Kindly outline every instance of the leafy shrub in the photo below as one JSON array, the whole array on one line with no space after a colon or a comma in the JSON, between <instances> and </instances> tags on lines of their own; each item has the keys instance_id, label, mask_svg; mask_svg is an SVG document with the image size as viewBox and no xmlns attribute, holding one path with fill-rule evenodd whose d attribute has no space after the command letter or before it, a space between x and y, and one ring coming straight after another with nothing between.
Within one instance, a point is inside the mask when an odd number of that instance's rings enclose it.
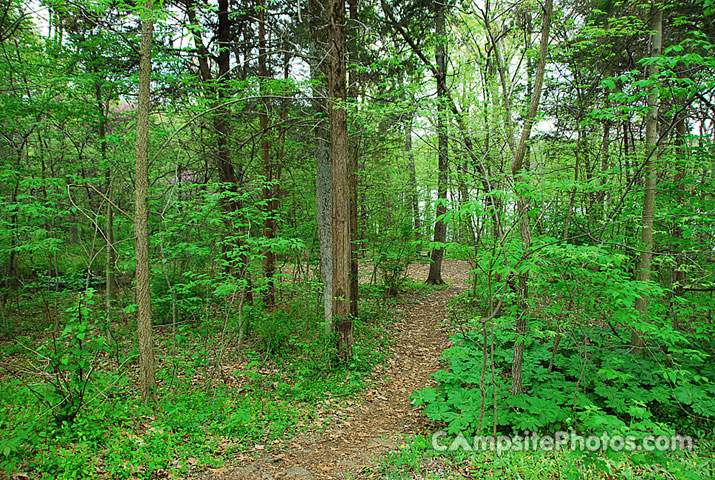
<instances>
[{"instance_id":1,"label":"leafy shrub","mask_svg":"<svg viewBox=\"0 0 715 480\"><path fill-rule=\"evenodd\" d=\"M268 354L281 354L286 348L292 332L294 320L290 312L278 308L271 312L266 312L263 316L256 319L253 329L259 339L262 349Z\"/></svg>"},{"instance_id":2,"label":"leafy shrub","mask_svg":"<svg viewBox=\"0 0 715 480\"><path fill-rule=\"evenodd\" d=\"M42 381L39 388L30 387L39 402L49 410L57 423L73 421L85 403L85 397L97 364L97 357L108 351L105 339L98 328L97 322L93 315L93 290L90 289L80 295L76 305L68 309L69 320L58 336L53 328L48 329L51 339L36 350L38 359L42 366L42 372L38 372Z\"/></svg>"},{"instance_id":3,"label":"leafy shrub","mask_svg":"<svg viewBox=\"0 0 715 480\"><path fill-rule=\"evenodd\" d=\"M155 323L168 323L173 321L175 312L177 321L181 321L196 314L207 302L206 285L212 283L203 275L197 275L190 272L180 274L167 273L169 284L164 274L156 275L152 279L152 304L153 316Z\"/></svg>"},{"instance_id":4,"label":"leafy shrub","mask_svg":"<svg viewBox=\"0 0 715 480\"><path fill-rule=\"evenodd\" d=\"M380 274L380 277L387 293L392 296L398 295L407 279L408 266L416 259L416 245L411 239L413 233L411 224L407 223L402 223L393 237L387 238L376 246L375 257L376 267Z\"/></svg>"},{"instance_id":5,"label":"leafy shrub","mask_svg":"<svg viewBox=\"0 0 715 480\"><path fill-rule=\"evenodd\" d=\"M547 368L552 355L550 336L544 333L526 338L523 377L526 393L515 396L509 394L510 381L500 370L508 365L511 355L511 336L508 319L503 319L495 330L496 385L498 429L502 431L553 431L575 427L582 432L622 431L637 435L662 430L661 422L669 421L672 425L683 429L715 420L715 368L707 355L685 344L674 346L670 352L654 351L647 357L631 354L624 348L609 348L612 339L595 331L590 335L587 348L588 356L584 367L584 345L575 343L570 336L563 336L550 373ZM449 431L477 433L482 398L480 386L483 361L482 344L474 339L482 336L474 333L452 337L455 345L443 353L449 368L435 373L434 378L440 385L416 392L412 401L417 405L425 405L424 412L430 419L446 423ZM489 365L485 374L485 413L483 417L483 428L491 429L493 424L493 386Z\"/></svg>"},{"instance_id":6,"label":"leafy shrub","mask_svg":"<svg viewBox=\"0 0 715 480\"><path fill-rule=\"evenodd\" d=\"M494 320L494 385L492 381L490 341L487 346L487 371L483 372L484 357L483 332L469 318L479 318L483 312L472 312L464 299L452 306L456 317L461 317L462 334L453 337L455 345L443 353L449 367L434 374L439 386L421 390L414 395L414 404L425 406L424 412L430 419L445 423L451 432L479 433L480 419L482 430L494 428L494 396L496 391L497 429L503 432L537 431L546 432L574 428L584 433L599 433L605 430L625 432L638 436L676 429L698 433L715 419L715 366L712 361L713 339L696 332L687 332L673 328L661 289L653 283L633 281L625 256L609 253L599 247L567 245L546 245L531 262L532 292L528 334L522 339L514 335L515 318L521 314L507 294L503 315ZM510 369L514 341L524 341L523 382L525 393L514 396L510 394ZM631 354L629 338L634 329L642 333L649 346L643 355ZM650 296L648 318L644 318L634 307L637 297ZM484 397L481 390L482 374L484 378Z\"/></svg>"}]
</instances>

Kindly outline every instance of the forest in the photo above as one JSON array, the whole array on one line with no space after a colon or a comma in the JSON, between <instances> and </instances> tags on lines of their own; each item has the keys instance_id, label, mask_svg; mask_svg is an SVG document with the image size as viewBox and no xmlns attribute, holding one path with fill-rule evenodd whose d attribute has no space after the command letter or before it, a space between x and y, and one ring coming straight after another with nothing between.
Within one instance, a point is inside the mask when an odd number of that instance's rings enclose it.
<instances>
[{"instance_id":1,"label":"forest","mask_svg":"<svg viewBox=\"0 0 715 480\"><path fill-rule=\"evenodd\" d=\"M0 0L0 479L708 479L715 475L715 0Z\"/></svg>"}]
</instances>

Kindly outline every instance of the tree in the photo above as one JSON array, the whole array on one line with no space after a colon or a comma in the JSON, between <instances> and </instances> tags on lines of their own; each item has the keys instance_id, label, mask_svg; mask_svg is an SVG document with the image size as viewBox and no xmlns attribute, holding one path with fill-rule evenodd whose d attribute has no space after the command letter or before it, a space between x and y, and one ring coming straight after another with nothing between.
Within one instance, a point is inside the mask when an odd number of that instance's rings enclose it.
<instances>
[{"instance_id":1,"label":"tree","mask_svg":"<svg viewBox=\"0 0 715 480\"><path fill-rule=\"evenodd\" d=\"M646 122L645 153L646 157L643 170L644 180L644 190L641 233L641 248L637 270L637 279L642 282L650 282L651 276L654 241L653 235L655 206L655 194L657 186L657 175L656 166L658 142L658 125L659 95L657 87L651 86L647 101L648 107ZM651 31L651 57L659 57L662 52L663 20L663 8L653 1L651 8ZM648 306L648 298L640 295L636 300L636 309L642 316L643 321L647 320ZM635 329L631 338L632 349L636 352L642 353L646 343ZM649 77L653 78L658 74L659 70L657 65L653 63L648 68Z\"/></svg>"},{"instance_id":2,"label":"tree","mask_svg":"<svg viewBox=\"0 0 715 480\"><path fill-rule=\"evenodd\" d=\"M246 236L245 227L238 219L243 205L239 193L239 184L243 179L243 172L234 165L232 158L232 139L231 124L229 116L230 108L226 106L228 102L229 84L232 75L231 62L232 40L239 35L244 25L231 15L229 0L218 0L218 21L213 24L217 50L213 55L204 43L201 34L201 27L197 14L197 0L184 0L191 33L197 56L198 71L207 93L211 100L210 105L217 108L211 117L215 143L214 163L217 168L222 191L221 205L225 213L224 217L225 233L222 248L224 252L225 270L233 276L242 277L246 275L249 259L247 248L241 241ZM210 59L215 60L217 72L212 72ZM234 234L234 228L238 230L238 234Z\"/></svg>"},{"instance_id":3,"label":"tree","mask_svg":"<svg viewBox=\"0 0 715 480\"><path fill-rule=\"evenodd\" d=\"M327 7L329 18L329 40L330 50L329 89L330 147L332 174L332 212L331 216L332 234L332 316L334 328L337 334L338 361L345 362L352 358L352 344L351 285L350 281L352 248L350 226L350 191L351 173L348 146L346 101L347 93L345 25L346 16L345 0L328 0Z\"/></svg>"},{"instance_id":4,"label":"tree","mask_svg":"<svg viewBox=\"0 0 715 480\"><path fill-rule=\"evenodd\" d=\"M149 168L148 147L149 141L151 72L152 66L153 23L154 7L152 1L147 0L141 10L141 35L139 77L139 86L136 139L135 205L134 226L135 230L136 278L137 325L138 331L140 382L141 397L144 402L157 400L151 306L151 279L149 249L149 209L148 205L149 187Z\"/></svg>"},{"instance_id":5,"label":"tree","mask_svg":"<svg viewBox=\"0 0 715 480\"><path fill-rule=\"evenodd\" d=\"M447 211L448 145L446 95L447 54L447 41L445 23L446 4L438 1L436 5L435 31L437 38L437 43L435 56L437 93L437 125L438 147L438 181L436 207L436 217L433 240L436 245L431 251L430 256L431 261L428 276L426 280L426 284L437 285L444 283L441 274L441 270L444 253L443 245L446 240L446 227L443 218Z\"/></svg>"},{"instance_id":6,"label":"tree","mask_svg":"<svg viewBox=\"0 0 715 480\"><path fill-rule=\"evenodd\" d=\"M358 250L358 234L359 230L358 219L358 160L360 153L360 145L359 138L354 138L352 142L348 143L349 167L349 224L351 248L350 275L350 314L355 319L358 315L359 279ZM348 0L349 12L349 27L346 32L350 40L346 44L352 65L357 65L358 23L358 2L354 0ZM352 68L347 79L349 87L345 97L357 108L358 104L357 98L359 93L359 72L357 68Z\"/></svg>"},{"instance_id":7,"label":"tree","mask_svg":"<svg viewBox=\"0 0 715 480\"><path fill-rule=\"evenodd\" d=\"M268 243L275 238L276 234L275 208L276 204L275 199L276 188L274 187L276 164L271 158L271 152L269 138L269 101L267 93L267 84L270 77L267 62L266 15L266 1L261 1L259 8L258 28L259 36L259 72L260 92L262 97L259 114L259 126L261 133L261 160L263 167L264 180L265 184L263 188L264 214L265 214L263 230L265 238ZM265 304L269 307L275 305L276 300L275 277L275 255L270 244L264 250L263 266L267 284L267 288L264 297Z\"/></svg>"},{"instance_id":8,"label":"tree","mask_svg":"<svg viewBox=\"0 0 715 480\"><path fill-rule=\"evenodd\" d=\"M329 123L330 119L327 101L328 92L325 83L329 70L329 65L324 59L328 52L327 33L327 4L317 0L310 0L309 5L310 31L309 50L308 56L310 61L311 81L313 92L313 107L315 114L314 142L316 163L315 201L320 260L320 274L322 283L323 307L326 334L333 330L332 319L332 279L333 275L332 262L332 222L331 218L332 206L332 173Z\"/></svg>"},{"instance_id":9,"label":"tree","mask_svg":"<svg viewBox=\"0 0 715 480\"><path fill-rule=\"evenodd\" d=\"M491 44L502 90L502 102L504 110L504 121L506 133L506 142L512 151L511 174L517 200L517 210L522 252L522 259L526 259L532 240L531 228L529 222L529 203L526 175L528 171L525 161L531 133L539 107L543 86L553 9L553 0L547 0L544 5L538 63L528 108L524 117L523 125L517 142L515 138L516 123L512 113L513 100L508 78L508 63L502 54L500 36L493 31L491 15L488 5L481 11L482 19ZM516 395L522 393L522 375L524 348L524 337L527 333L529 309L529 269L522 267L517 275L518 285L517 315L515 333L517 337L514 346L511 371L512 383L511 394Z\"/></svg>"},{"instance_id":10,"label":"tree","mask_svg":"<svg viewBox=\"0 0 715 480\"><path fill-rule=\"evenodd\" d=\"M553 0L546 0L544 7L538 63L534 81L533 92L518 144L514 152L511 168L511 172L516 186L524 183L524 160L527 149L527 145L539 106L543 84L553 7ZM529 270L524 270L518 277L519 300L518 304L520 312L517 318L516 331L517 338L514 347L514 355L512 361L512 395L522 393L522 375L524 347L524 341L523 337L527 332L527 317L529 309L528 301L529 293ZM521 240L524 251L528 250L531 244L531 233L528 213L529 207L528 198L517 190L517 198Z\"/></svg>"}]
</instances>

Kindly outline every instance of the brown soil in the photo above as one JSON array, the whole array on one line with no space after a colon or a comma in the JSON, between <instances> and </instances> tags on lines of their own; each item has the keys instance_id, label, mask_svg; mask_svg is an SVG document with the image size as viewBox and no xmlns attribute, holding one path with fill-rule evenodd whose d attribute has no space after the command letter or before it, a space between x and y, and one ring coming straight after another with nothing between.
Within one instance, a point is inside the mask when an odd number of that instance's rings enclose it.
<instances>
[{"instance_id":1,"label":"brown soil","mask_svg":"<svg viewBox=\"0 0 715 480\"><path fill-rule=\"evenodd\" d=\"M403 438L424 430L424 421L419 408L412 407L408 398L415 390L432 384L431 375L441 367L440 360L441 352L450 345L447 331L442 327L447 311L447 302L451 297L464 290L470 267L466 261L444 260L442 275L449 287L402 305L399 319L394 326L397 338L392 349L392 357L375 371L375 381L360 398L327 408L323 413L322 421L327 423L322 429L312 428L288 441L280 453L261 456L249 463L213 472L204 477L211 480L320 479L371 478L379 458L388 451L401 448ZM428 265L413 265L408 272L411 278L419 282L427 277Z\"/></svg>"}]
</instances>

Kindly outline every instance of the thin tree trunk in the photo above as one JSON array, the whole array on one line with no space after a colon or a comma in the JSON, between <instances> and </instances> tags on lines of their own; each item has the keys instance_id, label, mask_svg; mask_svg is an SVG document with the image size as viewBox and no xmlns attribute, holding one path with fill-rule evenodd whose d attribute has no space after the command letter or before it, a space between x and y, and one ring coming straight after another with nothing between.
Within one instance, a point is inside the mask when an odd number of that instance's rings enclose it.
<instances>
[{"instance_id":1,"label":"thin tree trunk","mask_svg":"<svg viewBox=\"0 0 715 480\"><path fill-rule=\"evenodd\" d=\"M644 195L642 216L641 249L637 273L637 280L644 282L651 281L652 262L654 242L653 236L656 182L656 153L658 134L659 95L657 90L651 87L651 91L648 98L648 110L646 122L646 143L645 148L646 162L643 170L644 174ZM661 56L662 48L663 16L662 8L654 3L653 6L651 30L654 32L651 37L651 57ZM643 353L645 342L640 334L635 329L630 339L633 353ZM636 299L635 307L640 314L642 320L646 320L648 312L648 298L644 296ZM655 75L660 71L655 63L648 67L649 76Z\"/></svg>"},{"instance_id":2,"label":"thin tree trunk","mask_svg":"<svg viewBox=\"0 0 715 480\"><path fill-rule=\"evenodd\" d=\"M108 342L112 342L111 325L112 311L115 294L114 289L115 283L114 264L115 260L113 208L110 202L112 195L112 189L111 166L107 164L106 123L106 111L102 97L101 90L101 83L98 81L95 85L95 96L100 114L99 125L100 152L102 164L106 166L105 176L106 206L105 231L105 282L106 334Z\"/></svg>"},{"instance_id":3,"label":"thin tree trunk","mask_svg":"<svg viewBox=\"0 0 715 480\"><path fill-rule=\"evenodd\" d=\"M269 110L269 101L267 97L267 83L269 76L267 65L267 58L265 17L266 1L262 0L260 4L258 24L259 42L259 55L258 59L260 83L260 92L262 99L259 115L259 126L261 133L261 158L264 176L263 199L265 203L263 233L266 241L270 242L275 236L275 213L272 209L274 188L272 187L274 166L271 160L271 152L268 134ZM275 272L275 255L271 247L267 245L264 249L263 267L267 285L267 289L264 295L264 302L266 307L272 307L276 301L274 276Z\"/></svg>"},{"instance_id":4,"label":"thin tree trunk","mask_svg":"<svg viewBox=\"0 0 715 480\"><path fill-rule=\"evenodd\" d=\"M241 201L237 198L239 177L231 159L230 132L228 118L228 111L219 110L213 118L213 123L216 134L217 146L217 156L219 179L227 196L222 202L223 208L227 215L225 222L229 232L234 229L235 216L242 208ZM229 79L231 69L230 60L231 27L232 23L230 16L228 0L218 0L218 22L217 37L219 51L217 57L218 75L216 79L218 84L217 93L217 99L218 105L225 103L227 93L224 87ZM247 277L249 257L240 240L223 244L227 272L233 275ZM239 237L244 237L246 233L244 226L238 226ZM252 297L250 290L247 294L247 300L251 301Z\"/></svg>"},{"instance_id":5,"label":"thin tree trunk","mask_svg":"<svg viewBox=\"0 0 715 480\"><path fill-rule=\"evenodd\" d=\"M436 24L436 34L438 38L435 59L437 74L437 124L438 146L438 180L436 214L436 220L434 230L434 243L443 244L446 240L446 225L440 217L446 215L447 183L448 155L448 139L447 134L445 97L447 57L446 45L445 10L445 5L440 3L437 7ZM432 285L444 284L441 274L441 269L444 252L443 247L439 246L432 249L430 256L431 261L428 276L426 283Z\"/></svg>"},{"instance_id":6,"label":"thin tree trunk","mask_svg":"<svg viewBox=\"0 0 715 480\"><path fill-rule=\"evenodd\" d=\"M527 145L539 106L543 83L553 7L553 0L546 0L544 8L538 64L534 82L534 90L519 141L514 152L512 167L512 174L517 184L522 184L525 180L523 175L521 175L527 150ZM529 294L529 270L524 270L518 277L519 298L517 303L520 311L516 321L516 334L517 338L514 345L514 351L512 363L512 387L511 392L514 396L523 392L522 379L522 372L524 348L524 340L528 327L527 317L529 308L528 300ZM520 232L522 247L525 251L530 247L531 237L528 215L528 199L522 194L518 194L517 206L520 219ZM525 187L521 186L516 191L523 191Z\"/></svg>"},{"instance_id":7,"label":"thin tree trunk","mask_svg":"<svg viewBox=\"0 0 715 480\"><path fill-rule=\"evenodd\" d=\"M243 207L242 200L237 196L239 184L243 179L244 171L236 169L231 159L230 132L228 117L230 111L218 108L213 115L212 121L216 139L216 165L223 195L220 204L224 212L225 237L235 237L230 243L226 240L222 243L222 252L225 263L225 270L228 274L241 277L246 280L246 301L252 302L251 280L248 272L249 254L240 240L248 235L246 227L240 222L235 225L236 215ZM215 34L219 48L218 55L212 56L204 44L200 33L200 26L196 16L196 0L185 0L187 17L192 27L191 33L197 52L199 71L208 93L213 97L211 104L215 107L219 107L226 102L227 92L225 87L230 78L231 66L230 57L232 35L241 36L238 32L231 32L235 22L231 19L228 0L218 0L218 10ZM214 80L209 62L209 58L215 59L218 67L218 74ZM232 233L237 229L238 235ZM235 69L240 72L245 70Z\"/></svg>"},{"instance_id":8,"label":"thin tree trunk","mask_svg":"<svg viewBox=\"0 0 715 480\"><path fill-rule=\"evenodd\" d=\"M676 171L674 178L674 184L679 193L677 199L679 204L682 204L684 200L684 195L682 183L686 174L684 164L687 155L686 146L687 124L686 117L682 116L675 125L677 150ZM673 319L672 324L674 329L680 329L681 327L679 319L676 312L678 307L681 306L680 301L684 293L684 288L686 280L686 272L683 263L682 251L676 252L676 263L674 269L672 283L674 297L673 301L672 316ZM678 244L682 244L683 234L683 229L678 218L674 223L673 237L680 240Z\"/></svg>"},{"instance_id":9,"label":"thin tree trunk","mask_svg":"<svg viewBox=\"0 0 715 480\"><path fill-rule=\"evenodd\" d=\"M458 168L457 173L457 177L459 197L459 202L460 208L464 208L469 200L469 189L467 185L466 179L468 164L468 159L464 158L463 162ZM475 242L476 237L475 228L473 221L473 215L467 214L459 217L460 235L460 241L463 243L473 245Z\"/></svg>"},{"instance_id":10,"label":"thin tree trunk","mask_svg":"<svg viewBox=\"0 0 715 480\"><path fill-rule=\"evenodd\" d=\"M136 292L140 379L140 389L142 401L157 400L156 388L150 290L151 286L149 249L148 208L149 183L148 172L148 148L150 101L151 55L153 40L153 7L152 0L145 1L142 17L139 75L139 88L136 145L135 202L136 274Z\"/></svg>"},{"instance_id":11,"label":"thin tree trunk","mask_svg":"<svg viewBox=\"0 0 715 480\"><path fill-rule=\"evenodd\" d=\"M113 303L115 296L114 288L116 283L116 278L114 272L115 253L114 248L114 231L113 208L109 202L107 202L105 231L106 241L105 245L106 251L105 285L106 318L107 338L110 342L112 338L111 329L111 322ZM110 170L108 166L106 178L107 186L106 185L107 197L111 199L112 195L112 183Z\"/></svg>"},{"instance_id":12,"label":"thin tree trunk","mask_svg":"<svg viewBox=\"0 0 715 480\"><path fill-rule=\"evenodd\" d=\"M604 123L604 127L601 151L601 173L603 176L600 182L601 191L598 192L597 197L598 206L596 210L598 214L598 221L604 221L607 203L606 187L607 181L606 171L608 170L608 165L610 154L610 133L611 121L607 119Z\"/></svg>"},{"instance_id":13,"label":"thin tree trunk","mask_svg":"<svg viewBox=\"0 0 715 480\"><path fill-rule=\"evenodd\" d=\"M446 75L439 74L440 69L432 62L428 58L417 43L407 32L396 18L392 10L385 0L381 0L381 7L390 24L401 36L417 56L430 71L438 82L438 88L441 88L443 99L443 104L451 113L455 121L463 142L465 149L468 153L476 170L482 175L481 181L485 193L490 194L492 189L488 177L488 172L482 168L482 158L475 148L476 143L473 139L470 131L467 127L463 114L459 109L450 91L446 82ZM429 201L425 213L425 218L429 218ZM498 199L491 197L491 203L498 203Z\"/></svg>"},{"instance_id":14,"label":"thin tree trunk","mask_svg":"<svg viewBox=\"0 0 715 480\"><path fill-rule=\"evenodd\" d=\"M358 179L357 175L359 152L359 139L356 135L349 144L349 209L350 217L349 224L351 247L350 276L350 313L353 318L357 318L358 314L359 281L358 258L358 248L359 242L358 233L359 229L358 220L358 193L357 189ZM349 26L350 38L350 47L349 54L356 52L358 16L358 0L348 0L350 20ZM349 90L347 95L357 108L359 74L354 69L349 72L348 80Z\"/></svg>"},{"instance_id":15,"label":"thin tree trunk","mask_svg":"<svg viewBox=\"0 0 715 480\"><path fill-rule=\"evenodd\" d=\"M280 120L281 124L278 137L278 148L275 164L271 165L271 197L268 203L271 214L269 225L269 230L265 232L267 238L274 239L277 237L278 224L278 210L280 205L282 170L284 162L285 146L286 135L288 128L286 125L287 113L287 101L284 97L281 102ZM274 304L278 295L275 282L272 277L276 269L275 265L276 259L275 253L271 250L271 274ZM290 72L290 62L291 58L289 52L286 47L284 57L284 80L288 80Z\"/></svg>"}]
</instances>

